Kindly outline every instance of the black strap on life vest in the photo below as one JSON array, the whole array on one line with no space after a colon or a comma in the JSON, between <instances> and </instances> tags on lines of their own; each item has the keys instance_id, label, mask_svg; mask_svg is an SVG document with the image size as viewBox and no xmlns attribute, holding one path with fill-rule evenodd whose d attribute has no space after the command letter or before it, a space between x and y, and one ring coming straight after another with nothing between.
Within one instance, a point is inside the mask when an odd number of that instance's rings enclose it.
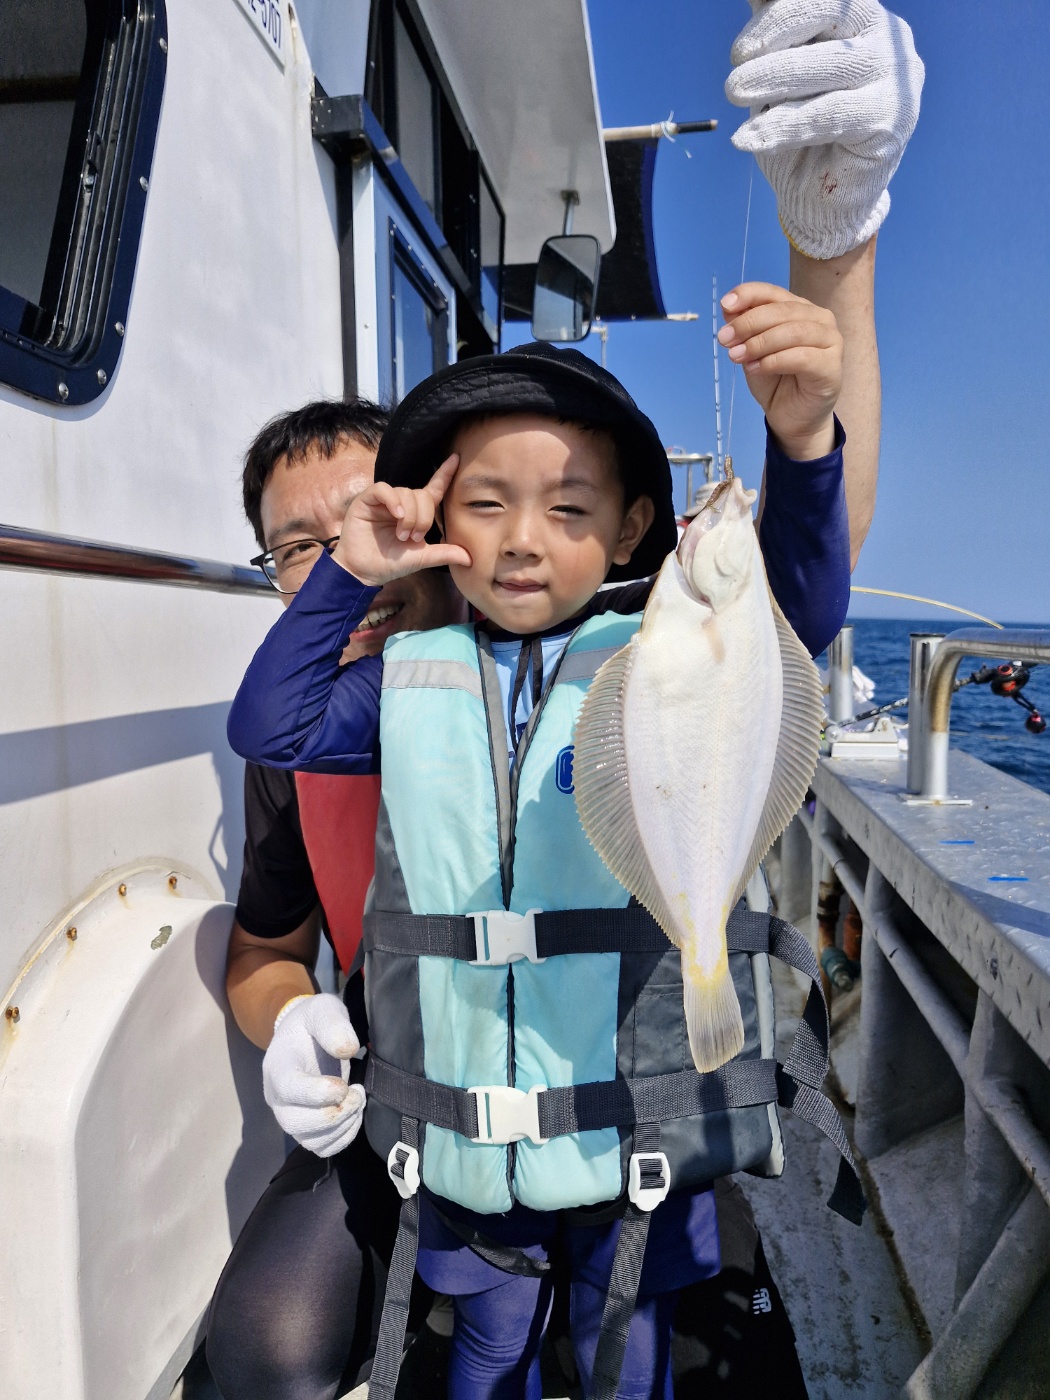
<instances>
[{"instance_id":1,"label":"black strap on life vest","mask_svg":"<svg viewBox=\"0 0 1050 1400\"><path fill-rule=\"evenodd\" d=\"M659 953L669 951L673 945L648 911L639 905L620 908L582 909L540 912L535 915L537 957L598 953ZM437 916L373 911L364 916L364 946L366 951L411 956L433 956L471 962L479 960L484 950L477 947L477 927L474 916ZM727 927L727 950L750 952L770 951L769 915L750 912L740 905L731 914Z\"/></svg>"},{"instance_id":2,"label":"black strap on life vest","mask_svg":"<svg viewBox=\"0 0 1050 1400\"><path fill-rule=\"evenodd\" d=\"M636 1307L652 1211L642 1210L629 1200L623 1214L604 1305L593 1367L592 1386L588 1400L614 1400L618 1392L630 1325ZM659 1150L660 1129L658 1125L639 1125L634 1134L634 1152L655 1154ZM663 1164L654 1159L651 1173L659 1176L661 1180L649 1182L643 1166L642 1186L663 1186L662 1175Z\"/></svg>"},{"instance_id":3,"label":"black strap on life vest","mask_svg":"<svg viewBox=\"0 0 1050 1400\"><path fill-rule=\"evenodd\" d=\"M707 1075L692 1071L634 1079L625 1078L552 1088L538 1094L539 1133L542 1138L613 1127L629 1128L726 1109L777 1103L814 1125L834 1143L840 1154L840 1172L828 1206L858 1225L866 1207L850 1146L836 1109L821 1089L829 1066L829 1020L815 955L807 940L789 924L773 915L738 909L732 915L726 937L734 951L767 952L804 973L811 982L810 991L785 1064L765 1059L736 1059ZM365 1090L402 1114L478 1139L477 1099L467 1090L410 1074L370 1054L366 1071ZM598 911L631 916L622 926L626 935L641 910ZM427 916L389 916L418 926L434 924ZM565 911L578 917L595 911Z\"/></svg>"},{"instance_id":4,"label":"black strap on life vest","mask_svg":"<svg viewBox=\"0 0 1050 1400\"><path fill-rule=\"evenodd\" d=\"M602 1127L632 1127L634 1152L657 1154L661 1121L720 1109L776 1102L815 1126L834 1143L840 1154L838 1178L827 1205L859 1226L866 1206L852 1153L837 1111L821 1089L829 1065L829 1019L814 951L798 931L778 917L737 908L730 921L729 950L771 954L810 978L810 991L785 1064L767 1060L735 1060L708 1075L693 1071L633 1080L624 1079L550 1089L538 1096L539 1126L543 1138ZM589 1400L615 1400L640 1281L651 1215L626 1199L601 1323ZM369 1054L365 1090L402 1113L402 1142L417 1149L420 1120L478 1139L477 1101L468 1091L405 1073ZM418 1242L418 1193L404 1201L389 1277L376 1355L369 1384L371 1400L393 1400L404 1342ZM517 1252L494 1246L476 1231L470 1240L449 1220L455 1233L485 1259L508 1272L532 1272L538 1264ZM629 920L621 927L625 938L633 934ZM596 951L635 951L606 946ZM599 911L635 915L630 911Z\"/></svg>"},{"instance_id":5,"label":"black strap on life vest","mask_svg":"<svg viewBox=\"0 0 1050 1400\"><path fill-rule=\"evenodd\" d=\"M369 1381L369 1400L394 1400L405 1340L418 1249L419 1195L417 1191L402 1201L399 1224L389 1271L375 1356ZM404 1116L401 1123L401 1141L408 1149L419 1150L419 1124L412 1117ZM405 1163L396 1161L390 1169L403 1175Z\"/></svg>"},{"instance_id":6,"label":"black strap on life vest","mask_svg":"<svg viewBox=\"0 0 1050 1400\"><path fill-rule=\"evenodd\" d=\"M734 1060L707 1075L693 1070L642 1078L622 1078L551 1088L538 1093L538 1122L541 1139L609 1128L628 1128L732 1108L746 1108L777 1101L777 1063L770 1059ZM480 1140L477 1099L469 1090L429 1080L402 1070L369 1053L365 1077L365 1091L396 1110L474 1140Z\"/></svg>"}]
</instances>

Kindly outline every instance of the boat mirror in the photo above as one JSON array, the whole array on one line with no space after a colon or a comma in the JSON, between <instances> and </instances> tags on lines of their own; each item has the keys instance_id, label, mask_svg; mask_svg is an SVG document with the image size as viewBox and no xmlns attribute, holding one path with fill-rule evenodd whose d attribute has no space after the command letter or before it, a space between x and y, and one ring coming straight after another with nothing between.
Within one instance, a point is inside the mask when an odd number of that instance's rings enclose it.
<instances>
[{"instance_id":1,"label":"boat mirror","mask_svg":"<svg viewBox=\"0 0 1050 1400\"><path fill-rule=\"evenodd\" d=\"M560 235L544 242L537 264L533 299L532 332L535 339L549 341L580 341L588 335L593 317L601 257L600 247L596 238L589 235Z\"/></svg>"}]
</instances>

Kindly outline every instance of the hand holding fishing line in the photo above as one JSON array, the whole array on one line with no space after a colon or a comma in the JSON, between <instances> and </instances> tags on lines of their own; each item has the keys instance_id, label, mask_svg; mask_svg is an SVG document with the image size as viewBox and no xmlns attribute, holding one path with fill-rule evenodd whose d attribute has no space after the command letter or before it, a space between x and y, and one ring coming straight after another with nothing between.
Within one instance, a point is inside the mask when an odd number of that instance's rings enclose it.
<instances>
[{"instance_id":1,"label":"hand holding fishing line","mask_svg":"<svg viewBox=\"0 0 1050 1400\"><path fill-rule=\"evenodd\" d=\"M434 545L426 543L426 536L435 523L438 508L458 469L459 457L454 453L442 463L425 487L416 489L375 482L353 500L346 514L340 538L332 557L364 584L378 586L421 570L450 564L471 565L470 555L460 546L442 543Z\"/></svg>"},{"instance_id":2,"label":"hand holding fishing line","mask_svg":"<svg viewBox=\"0 0 1050 1400\"><path fill-rule=\"evenodd\" d=\"M924 72L908 23L872 0L751 0L754 16L737 37L730 54L735 69L726 82L726 95L733 104L751 108L751 116L731 138L738 149L753 153L776 194L781 225L794 247L816 260L837 257L867 242L883 223L891 203L887 188L917 122Z\"/></svg>"},{"instance_id":3,"label":"hand holding fishing line","mask_svg":"<svg viewBox=\"0 0 1050 1400\"><path fill-rule=\"evenodd\" d=\"M718 333L718 341L728 348L729 358L744 369L750 391L764 411L771 430L789 458L805 461L826 455L834 445L833 414L842 383L843 339L832 312L771 283L745 282L721 298L726 324Z\"/></svg>"}]
</instances>

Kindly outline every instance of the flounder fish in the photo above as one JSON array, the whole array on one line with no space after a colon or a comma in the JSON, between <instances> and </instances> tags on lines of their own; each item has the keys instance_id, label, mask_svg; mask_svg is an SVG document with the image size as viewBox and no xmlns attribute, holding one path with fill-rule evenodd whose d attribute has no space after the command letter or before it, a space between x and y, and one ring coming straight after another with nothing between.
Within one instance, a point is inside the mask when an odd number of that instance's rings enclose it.
<instances>
[{"instance_id":1,"label":"flounder fish","mask_svg":"<svg viewBox=\"0 0 1050 1400\"><path fill-rule=\"evenodd\" d=\"M612 873L647 909L681 953L685 1013L692 1056L698 1071L711 1071L738 1054L745 1042L741 1014L728 963L726 925L730 913L766 852L800 807L816 767L822 716L821 688L815 666L770 594L750 508L756 497L735 478L717 487L662 567L635 637L600 668L581 709L575 732L574 781L577 809L588 837Z\"/></svg>"}]
</instances>

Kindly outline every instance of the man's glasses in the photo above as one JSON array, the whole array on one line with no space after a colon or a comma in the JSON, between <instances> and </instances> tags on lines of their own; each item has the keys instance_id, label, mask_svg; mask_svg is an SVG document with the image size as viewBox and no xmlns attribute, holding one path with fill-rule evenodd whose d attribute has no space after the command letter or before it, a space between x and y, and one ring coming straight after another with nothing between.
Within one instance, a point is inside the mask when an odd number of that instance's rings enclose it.
<instances>
[{"instance_id":1,"label":"man's glasses","mask_svg":"<svg viewBox=\"0 0 1050 1400\"><path fill-rule=\"evenodd\" d=\"M331 554L340 539L338 535L327 540L299 539L287 542L250 560L250 564L261 569L271 586L280 594L294 594L298 592L310 570L322 552Z\"/></svg>"}]
</instances>

